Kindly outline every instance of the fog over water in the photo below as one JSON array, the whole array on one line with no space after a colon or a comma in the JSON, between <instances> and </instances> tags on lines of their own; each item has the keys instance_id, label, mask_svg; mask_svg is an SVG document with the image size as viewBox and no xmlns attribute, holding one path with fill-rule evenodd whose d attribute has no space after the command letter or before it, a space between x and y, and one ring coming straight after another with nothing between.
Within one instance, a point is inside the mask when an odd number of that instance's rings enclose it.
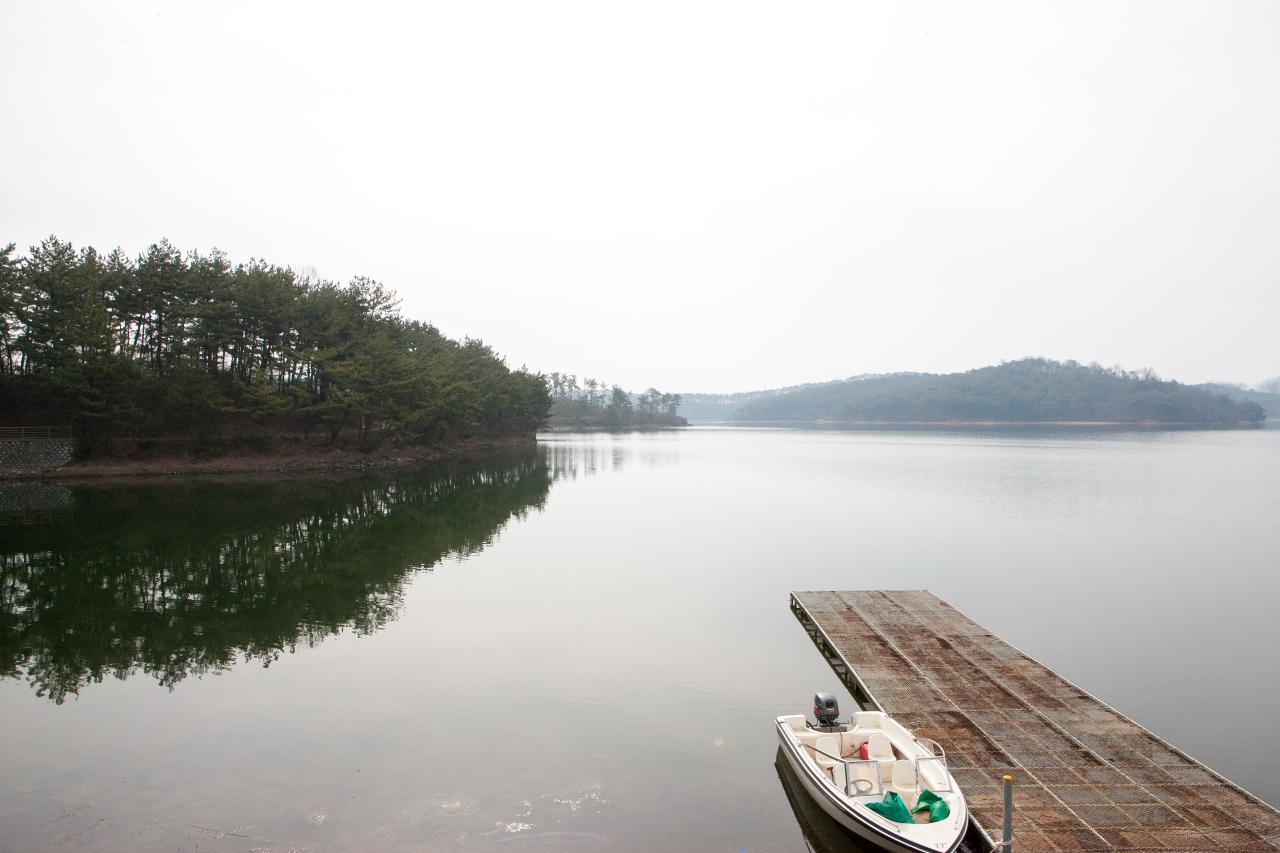
<instances>
[{"instance_id":1,"label":"fog over water","mask_svg":"<svg viewBox=\"0 0 1280 853\"><path fill-rule=\"evenodd\" d=\"M48 235L134 254L164 236L183 249L221 247L236 261L258 256L337 280L366 273L401 291L407 315L437 323L446 334L481 336L519 365L597 376L627 387L729 392L893 370L955 371L1030 355L1146 368L1186 381L1256 381L1280 373L1276 350L1280 263L1280 100L1275 97L1280 6L1266 2L807 4L653 3L629 7L593 3L363 4L82 4L6 3L0 83L9 123L0 145L8 176L0 207L0 240L25 246Z\"/></svg>"}]
</instances>

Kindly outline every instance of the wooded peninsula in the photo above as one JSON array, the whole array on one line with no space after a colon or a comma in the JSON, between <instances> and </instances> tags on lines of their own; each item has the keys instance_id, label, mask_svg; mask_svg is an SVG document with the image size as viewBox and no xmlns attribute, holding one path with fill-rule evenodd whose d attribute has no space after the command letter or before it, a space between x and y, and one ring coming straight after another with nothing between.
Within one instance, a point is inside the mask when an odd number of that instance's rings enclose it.
<instances>
[{"instance_id":1,"label":"wooded peninsula","mask_svg":"<svg viewBox=\"0 0 1280 853\"><path fill-rule=\"evenodd\" d=\"M166 443L184 453L269 450L280 441L368 448L384 441L437 445L475 438L532 437L547 415L551 402L545 378L523 369L514 370L479 339L451 340L431 325L401 317L394 292L363 276L344 284L314 279L260 259L233 265L222 252L184 253L162 240L134 259L118 249L106 254L50 237L20 257L12 243L0 249L0 410L4 426L72 425L82 454L104 456Z\"/></svg>"}]
</instances>

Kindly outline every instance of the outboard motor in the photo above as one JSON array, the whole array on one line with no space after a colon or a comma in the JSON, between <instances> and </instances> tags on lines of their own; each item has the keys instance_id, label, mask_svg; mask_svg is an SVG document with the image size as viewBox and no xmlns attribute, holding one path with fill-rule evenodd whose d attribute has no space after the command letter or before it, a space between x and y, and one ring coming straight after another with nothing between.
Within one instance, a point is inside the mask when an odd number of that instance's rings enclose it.
<instances>
[{"instance_id":1,"label":"outboard motor","mask_svg":"<svg viewBox=\"0 0 1280 853\"><path fill-rule=\"evenodd\" d=\"M819 726L836 726L839 713L838 706L834 694L827 692L819 692L815 694L813 712Z\"/></svg>"}]
</instances>

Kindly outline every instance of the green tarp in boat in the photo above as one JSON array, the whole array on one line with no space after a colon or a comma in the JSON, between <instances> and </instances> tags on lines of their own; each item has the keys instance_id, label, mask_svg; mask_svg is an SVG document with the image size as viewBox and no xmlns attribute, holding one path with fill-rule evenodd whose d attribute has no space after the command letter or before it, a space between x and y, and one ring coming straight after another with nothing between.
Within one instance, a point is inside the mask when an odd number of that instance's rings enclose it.
<instances>
[{"instance_id":1,"label":"green tarp in boat","mask_svg":"<svg viewBox=\"0 0 1280 853\"><path fill-rule=\"evenodd\" d=\"M928 809L930 819L930 823L945 820L950 814L949 808L946 802L932 791L925 789L919 796L913 812L917 812Z\"/></svg>"},{"instance_id":2,"label":"green tarp in boat","mask_svg":"<svg viewBox=\"0 0 1280 853\"><path fill-rule=\"evenodd\" d=\"M905 803L897 793L891 791L886 793L882 801L866 803L867 808L888 819L900 823L913 823L912 810L908 810ZM945 820L950 814L948 805L941 797L926 789L919 795L914 812L928 810L930 823Z\"/></svg>"},{"instance_id":3,"label":"green tarp in boat","mask_svg":"<svg viewBox=\"0 0 1280 853\"><path fill-rule=\"evenodd\" d=\"M897 793L892 791L886 793L882 801L866 803L867 808L888 819L900 823L914 823L911 813L907 808L904 802Z\"/></svg>"}]
</instances>

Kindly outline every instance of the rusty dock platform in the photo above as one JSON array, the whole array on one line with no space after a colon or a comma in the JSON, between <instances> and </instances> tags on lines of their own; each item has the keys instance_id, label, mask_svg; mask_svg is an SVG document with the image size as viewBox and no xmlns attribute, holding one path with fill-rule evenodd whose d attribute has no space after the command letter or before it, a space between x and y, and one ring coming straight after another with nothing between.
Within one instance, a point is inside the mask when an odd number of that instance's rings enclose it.
<instances>
[{"instance_id":1,"label":"rusty dock platform","mask_svg":"<svg viewBox=\"0 0 1280 853\"><path fill-rule=\"evenodd\" d=\"M1243 853L1280 850L1280 812L1195 760L998 637L929 592L872 590L841 592L795 592L790 606L839 676L862 703L885 710L917 735L934 739L946 749L949 766L965 794L975 823L986 844L1000 838L1002 815L1000 778L1007 773L1015 777L1014 851L1203 851Z\"/></svg>"}]
</instances>

